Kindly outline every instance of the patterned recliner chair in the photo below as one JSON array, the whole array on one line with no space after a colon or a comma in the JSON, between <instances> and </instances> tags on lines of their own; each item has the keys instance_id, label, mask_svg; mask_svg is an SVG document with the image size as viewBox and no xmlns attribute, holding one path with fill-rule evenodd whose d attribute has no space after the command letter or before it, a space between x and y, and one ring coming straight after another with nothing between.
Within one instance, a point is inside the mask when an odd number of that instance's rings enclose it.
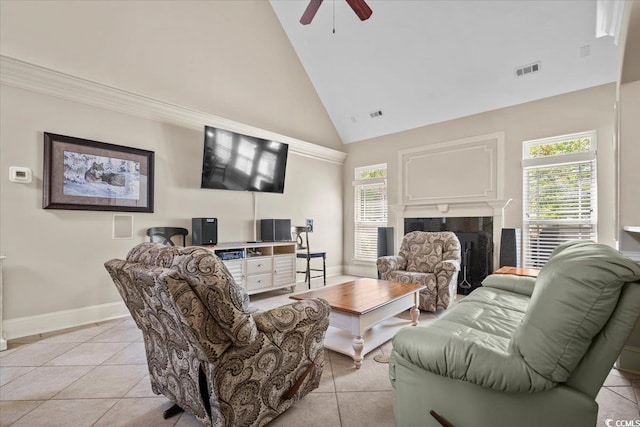
<instances>
[{"instance_id":1,"label":"patterned recliner chair","mask_svg":"<svg viewBox=\"0 0 640 427\"><path fill-rule=\"evenodd\" d=\"M392 281L406 283L418 283L427 287L420 292L419 303L419 308L426 311L432 311L445 310L454 302L457 289L457 278L460 267L460 243L454 232L431 232L413 231L404 236L398 256L387 256L378 258L377 263L378 270L382 279Z\"/></svg>"},{"instance_id":2,"label":"patterned recliner chair","mask_svg":"<svg viewBox=\"0 0 640 427\"><path fill-rule=\"evenodd\" d=\"M242 288L236 285L221 260L206 249L193 247L173 247L150 243L143 243L130 250L126 260L110 260L105 265L138 327L142 330L153 393L162 395L209 426L261 426L269 422L319 385L324 362L323 339L328 326L329 306L324 300L316 299L300 301L253 315L248 312L248 296Z\"/></svg>"}]
</instances>

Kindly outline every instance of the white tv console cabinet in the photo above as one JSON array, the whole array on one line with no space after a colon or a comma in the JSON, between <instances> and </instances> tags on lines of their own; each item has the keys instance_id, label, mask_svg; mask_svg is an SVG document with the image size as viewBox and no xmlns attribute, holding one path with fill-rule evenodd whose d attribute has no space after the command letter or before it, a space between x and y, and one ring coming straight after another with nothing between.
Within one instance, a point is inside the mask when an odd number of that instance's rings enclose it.
<instances>
[{"instance_id":1,"label":"white tv console cabinet","mask_svg":"<svg viewBox=\"0 0 640 427\"><path fill-rule=\"evenodd\" d=\"M207 248L221 258L237 284L243 286L249 295L271 290L295 286L296 278L296 242L271 242L243 243L223 243ZM226 254L232 256L240 256L240 258L224 259Z\"/></svg>"}]
</instances>

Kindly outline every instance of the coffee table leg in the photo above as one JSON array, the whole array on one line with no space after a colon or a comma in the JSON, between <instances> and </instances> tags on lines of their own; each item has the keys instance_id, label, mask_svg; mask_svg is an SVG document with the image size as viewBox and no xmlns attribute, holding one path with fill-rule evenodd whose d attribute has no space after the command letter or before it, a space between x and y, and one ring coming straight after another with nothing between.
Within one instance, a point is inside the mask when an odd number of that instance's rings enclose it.
<instances>
[{"instance_id":1,"label":"coffee table leg","mask_svg":"<svg viewBox=\"0 0 640 427\"><path fill-rule=\"evenodd\" d=\"M412 326L417 326L419 322L419 316L420 312L416 305L414 307L410 309L410 313L412 321Z\"/></svg>"},{"instance_id":2,"label":"coffee table leg","mask_svg":"<svg viewBox=\"0 0 640 427\"><path fill-rule=\"evenodd\" d=\"M352 346L354 350L354 354L353 358L355 365L355 366L359 370L362 365L363 356L362 358L362 352L364 345L364 341L361 336L354 336L353 343L352 341Z\"/></svg>"},{"instance_id":3,"label":"coffee table leg","mask_svg":"<svg viewBox=\"0 0 640 427\"><path fill-rule=\"evenodd\" d=\"M414 303L414 307L410 309L410 313L412 321L412 326L417 326L419 322L419 320L418 322L420 312L418 308L418 303L419 295L417 292L415 295Z\"/></svg>"}]
</instances>

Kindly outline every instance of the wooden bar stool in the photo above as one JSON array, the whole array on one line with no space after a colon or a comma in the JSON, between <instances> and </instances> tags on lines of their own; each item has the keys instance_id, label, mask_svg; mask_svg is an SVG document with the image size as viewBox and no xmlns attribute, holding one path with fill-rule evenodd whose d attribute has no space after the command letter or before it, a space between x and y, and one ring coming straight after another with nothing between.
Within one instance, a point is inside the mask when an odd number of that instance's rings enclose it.
<instances>
[{"instance_id":1,"label":"wooden bar stool","mask_svg":"<svg viewBox=\"0 0 640 427\"><path fill-rule=\"evenodd\" d=\"M305 282L307 282L309 290L311 287L311 278L323 277L324 282L324 286L326 286L326 252L297 252L296 256L299 258L306 259L306 270L297 271L297 273L305 273ZM316 268L311 268L310 263L312 258L322 258L322 269ZM321 271L322 275L311 276L311 271Z\"/></svg>"},{"instance_id":2,"label":"wooden bar stool","mask_svg":"<svg viewBox=\"0 0 640 427\"><path fill-rule=\"evenodd\" d=\"M326 252L314 252L310 251L309 246L308 233L311 227L307 226L297 226L294 227L298 244L297 247L296 257L302 259L306 259L306 266L305 270L296 270L296 273L305 273L305 281L308 285L309 290L311 287L311 278L323 277L323 285L326 286ZM315 258L322 258L322 269L318 268L311 268L311 260ZM316 272L314 271L322 272L322 275L312 276L312 272ZM301 234L304 233L306 245L305 247Z\"/></svg>"}]
</instances>

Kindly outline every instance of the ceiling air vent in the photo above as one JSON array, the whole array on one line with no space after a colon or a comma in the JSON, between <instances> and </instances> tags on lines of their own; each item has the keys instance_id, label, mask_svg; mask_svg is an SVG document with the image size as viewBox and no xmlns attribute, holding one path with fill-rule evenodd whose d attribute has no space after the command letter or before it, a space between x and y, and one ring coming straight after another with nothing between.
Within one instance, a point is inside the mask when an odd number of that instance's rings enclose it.
<instances>
[{"instance_id":1,"label":"ceiling air vent","mask_svg":"<svg viewBox=\"0 0 640 427\"><path fill-rule=\"evenodd\" d=\"M370 113L370 116L371 118L375 118L383 115L383 112L381 110L377 110Z\"/></svg>"},{"instance_id":2,"label":"ceiling air vent","mask_svg":"<svg viewBox=\"0 0 640 427\"><path fill-rule=\"evenodd\" d=\"M521 77L528 74L535 73L541 71L541 64L539 60L538 62L537 62L520 67L515 70L515 77Z\"/></svg>"}]
</instances>

